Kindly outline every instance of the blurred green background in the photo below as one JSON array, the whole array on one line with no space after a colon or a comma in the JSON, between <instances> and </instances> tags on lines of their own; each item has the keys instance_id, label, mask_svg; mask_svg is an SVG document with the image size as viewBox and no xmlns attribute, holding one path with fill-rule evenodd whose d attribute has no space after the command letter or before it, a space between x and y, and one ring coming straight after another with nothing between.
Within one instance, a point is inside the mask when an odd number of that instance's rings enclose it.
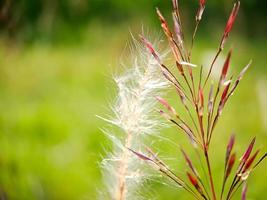
<instances>
[{"instance_id":1,"label":"blurred green background","mask_svg":"<svg viewBox=\"0 0 267 200\"><path fill-rule=\"evenodd\" d=\"M29 0L0 0L0 177L0 200L54 199L58 200L97 199L97 190L103 190L99 163L105 154L104 148L110 143L99 129L107 124L96 118L96 115L104 115L110 112L108 107L115 95L115 87L112 81L112 74L120 70L120 62L123 58L126 44L131 41L130 30L135 35L144 29L155 35L162 34L155 12L155 6L159 7L168 19L170 19L171 1L161 0ZM261 0L242 0L240 14L222 57L226 55L227 49L233 45L234 50L233 57L232 73L236 74L252 58L253 65L225 110L217 129L213 143L211 156L217 189L221 183L225 146L231 132L235 132L237 136L237 148L239 157L253 136L257 135L257 146L262 147L262 152L266 151L267 139L267 70L266 65L267 45L267 4ZM234 2L230 0L209 0L207 5L195 44L193 59L195 63L204 64L215 52L227 18ZM265 171L267 164L263 163L249 179L248 199L266 200L267 185ZM182 190L153 182L150 186L153 191L152 196L158 199L190 199ZM189 39L194 27L194 15L198 5L197 0L180 0L183 22ZM159 142L158 147L161 156L174 158L169 162L176 172L182 172L185 165L178 149L166 142ZM178 134L175 128L164 130L162 134L187 148L187 139ZM238 194L235 199L241 199Z\"/></svg>"}]
</instances>

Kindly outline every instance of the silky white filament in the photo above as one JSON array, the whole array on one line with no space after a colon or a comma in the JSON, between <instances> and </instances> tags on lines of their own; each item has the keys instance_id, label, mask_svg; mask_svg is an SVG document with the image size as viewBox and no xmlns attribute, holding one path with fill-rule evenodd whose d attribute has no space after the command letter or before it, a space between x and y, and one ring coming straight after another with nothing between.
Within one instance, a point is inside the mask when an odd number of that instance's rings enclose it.
<instances>
[{"instance_id":1,"label":"silky white filament","mask_svg":"<svg viewBox=\"0 0 267 200\"><path fill-rule=\"evenodd\" d=\"M138 149L144 144L144 140L147 135L156 134L158 129L162 123L154 112L157 101L155 97L160 95L162 89L167 87L168 85L161 73L158 63L144 47L134 40L135 50L133 53L133 59L129 68L128 66L123 74L114 78L118 91L114 105L112 106L113 116L108 118L101 118L108 122L119 127L119 130L114 131L106 130L104 132L110 139L113 145L113 149L103 160L101 165L103 169L103 176L107 190L106 194L102 194L101 199L123 200L128 199L143 199L138 193L138 189L146 178L146 175L144 171L140 171L140 159L136 158L128 149Z\"/></svg>"}]
</instances>

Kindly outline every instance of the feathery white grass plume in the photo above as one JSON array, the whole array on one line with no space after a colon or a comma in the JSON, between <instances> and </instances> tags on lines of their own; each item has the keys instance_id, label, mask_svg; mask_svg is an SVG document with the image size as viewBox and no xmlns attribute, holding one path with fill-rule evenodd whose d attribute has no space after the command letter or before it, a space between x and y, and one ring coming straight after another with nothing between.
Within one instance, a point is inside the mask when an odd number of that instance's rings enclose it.
<instances>
[{"instance_id":1,"label":"feathery white grass plume","mask_svg":"<svg viewBox=\"0 0 267 200\"><path fill-rule=\"evenodd\" d=\"M132 56L131 66L127 67L124 73L114 78L118 91L114 106L112 108L114 116L107 119L103 118L106 121L118 127L114 133L110 131L104 130L105 134L111 139L113 146L112 152L108 154L101 164L103 171L103 176L107 190L106 194L102 194L108 199L116 200L135 199L142 199L142 195L138 195L138 189L147 178L145 172L140 170L140 161L137 157L132 155L129 149L140 149L144 144L145 138L147 135L156 134L159 128L162 124L157 114L154 114L155 108L157 101L155 97L161 94L161 90L167 87L168 85L161 72L158 63L152 55L144 49L143 45L134 39L133 38L134 50ZM162 60L166 53L160 54Z\"/></svg>"}]
</instances>

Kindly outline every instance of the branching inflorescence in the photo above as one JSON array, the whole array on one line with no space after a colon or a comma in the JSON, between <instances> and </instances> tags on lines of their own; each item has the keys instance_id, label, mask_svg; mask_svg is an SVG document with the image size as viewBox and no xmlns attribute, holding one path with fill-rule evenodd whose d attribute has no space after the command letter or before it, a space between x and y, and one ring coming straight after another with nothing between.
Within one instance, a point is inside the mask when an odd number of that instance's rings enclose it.
<instances>
[{"instance_id":1,"label":"branching inflorescence","mask_svg":"<svg viewBox=\"0 0 267 200\"><path fill-rule=\"evenodd\" d=\"M169 44L179 75L175 75L163 62L160 55L149 41L142 34L140 37L144 45L148 51L154 58L158 67L163 75L175 89L187 114L190 118L191 122L184 120L168 102L161 97L155 97L158 101L165 109L158 111L161 115L180 129L189 139L194 149L205 159L207 176L209 180L209 186L205 185L203 179L187 154L181 147L182 154L188 166L186 173L188 179L187 181L175 173L150 149L146 147L146 153L142 153L133 148L128 148L131 152L141 159L155 166L164 175L168 177L191 194L196 199L210 199L214 200L219 199L231 199L238 189L243 185L242 196L242 200L246 199L246 195L247 187L245 182L250 174L261 162L266 157L266 153L261 156L257 162L256 158L260 150L258 150L252 153L255 141L254 137L240 160L236 160L236 154L233 150L235 139L234 135L231 136L226 149L224 172L222 180L222 187L219 193L216 193L211 166L211 162L209 156L209 149L214 131L219 119L226 104L238 86L245 73L251 65L251 61L245 66L235 80L232 76L228 78L228 72L230 65L232 50L230 50L221 71L220 77L216 85L212 84L208 84L215 63L220 54L223 50L233 26L240 7L240 2L235 3L225 28L216 55L212 61L206 76L202 73L202 66L198 75L194 71L195 65L191 63L191 55L197 30L201 20L206 4L205 0L199 0L199 6L196 16L196 23L191 44L190 49L186 48L177 0L172 0L173 6L173 12L172 12L174 32L170 29L168 24L159 9L156 10L161 26ZM233 179L230 183L230 187L226 189L226 183L230 177L231 172L234 172ZM237 163L237 167L234 171L234 163Z\"/></svg>"}]
</instances>

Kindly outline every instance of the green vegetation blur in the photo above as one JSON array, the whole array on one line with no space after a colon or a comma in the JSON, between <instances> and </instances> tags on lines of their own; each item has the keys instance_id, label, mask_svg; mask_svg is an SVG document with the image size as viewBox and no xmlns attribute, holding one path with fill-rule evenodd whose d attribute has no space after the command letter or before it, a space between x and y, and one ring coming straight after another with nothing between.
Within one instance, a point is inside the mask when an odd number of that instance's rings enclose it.
<instances>
[{"instance_id":1,"label":"green vegetation blur","mask_svg":"<svg viewBox=\"0 0 267 200\"><path fill-rule=\"evenodd\" d=\"M171 1L161 0L33 0L0 0L0 7L0 200L79 200L97 200L98 192L104 190L99 163L110 147L110 143L100 129L107 125L95 115L106 116L110 111L109 107L116 94L116 89L111 76L122 69L120 64L128 54L126 44L131 42L130 32L136 35L144 30L153 36L162 34L155 12L155 6L159 7L167 18L171 19ZM267 53L267 6L263 0L241 0L241 10L222 57L226 56L228 48L233 47L233 59L231 73L236 74L253 58L253 64L224 111L213 141L211 157L213 164L212 168L215 175L216 188L219 192L223 170L225 148L231 132L235 132L237 139L236 153L241 156L252 137L257 136L256 146L262 148L262 153L267 151L267 70L265 61ZM197 63L209 63L217 48L226 21L234 2L230 0L209 0L196 39L193 60ZM265 161L248 179L248 199L266 200L267 183L265 177L267 164ZM170 187L156 180L147 186L152 190L150 196L156 199L190 199L180 188ZM160 154L168 161L175 171L182 173L186 166L178 149L165 141L156 144ZM179 0L188 44L194 27L194 15L198 5L197 0ZM173 127L162 132L163 137L167 137L189 149L186 138ZM177 105L177 98L173 95L172 103ZM234 199L241 199L239 191Z\"/></svg>"}]
</instances>

